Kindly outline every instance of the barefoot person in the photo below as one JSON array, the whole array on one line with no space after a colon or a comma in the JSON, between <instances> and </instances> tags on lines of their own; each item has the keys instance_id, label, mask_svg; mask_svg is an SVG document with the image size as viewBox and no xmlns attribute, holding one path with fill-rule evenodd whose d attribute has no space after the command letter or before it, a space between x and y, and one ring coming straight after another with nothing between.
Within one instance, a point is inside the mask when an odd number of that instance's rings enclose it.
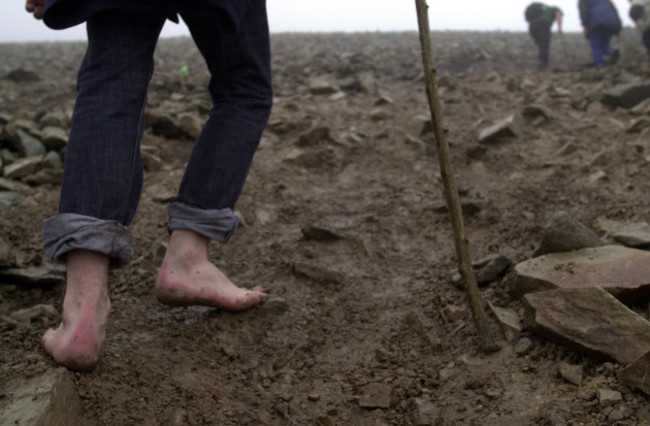
<instances>
[{"instance_id":1,"label":"barefoot person","mask_svg":"<svg viewBox=\"0 0 650 426\"><path fill-rule=\"evenodd\" d=\"M48 258L67 265L67 280L61 324L58 328L48 330L43 337L44 348L56 361L72 369L89 369L97 363L110 311L110 302L107 287L109 269L123 267L132 260L129 226L135 214L142 187L143 174L139 143L144 130L143 113L147 89L153 70L153 54L165 20L183 18L211 74L209 90L213 103L208 120L195 143L177 195L168 207L170 241L154 287L159 302L173 306L204 305L231 311L241 311L261 303L267 296L261 288L247 289L237 287L208 260L209 241L228 242L237 228L238 220L233 210L244 184L252 159L269 116L272 103L269 38L265 0L135 0L128 2L117 0L27 0L25 9L56 30L86 22L88 41L87 51L78 73L76 102L72 118L58 215L44 220L43 245Z\"/></svg>"},{"instance_id":2,"label":"barefoot person","mask_svg":"<svg viewBox=\"0 0 650 426\"><path fill-rule=\"evenodd\" d=\"M528 5L524 13L526 21L529 23L529 33L533 39L538 48L539 66L540 69L547 69L549 62L551 34L551 29L554 22L557 22L558 34L562 36L562 25L563 13L560 8L537 2L535 2Z\"/></svg>"},{"instance_id":3,"label":"barefoot person","mask_svg":"<svg viewBox=\"0 0 650 426\"><path fill-rule=\"evenodd\" d=\"M590 44L593 60L596 67L601 69L605 64L605 57L609 57L612 62L616 62L618 55L618 51L614 51L610 45L611 39L620 33L622 25L618 12L611 0L579 0L578 5L583 31Z\"/></svg>"},{"instance_id":4,"label":"barefoot person","mask_svg":"<svg viewBox=\"0 0 650 426\"><path fill-rule=\"evenodd\" d=\"M650 54L650 0L631 0L631 6L629 12L629 16L635 23L635 25L641 36L644 45L648 53Z\"/></svg>"}]
</instances>

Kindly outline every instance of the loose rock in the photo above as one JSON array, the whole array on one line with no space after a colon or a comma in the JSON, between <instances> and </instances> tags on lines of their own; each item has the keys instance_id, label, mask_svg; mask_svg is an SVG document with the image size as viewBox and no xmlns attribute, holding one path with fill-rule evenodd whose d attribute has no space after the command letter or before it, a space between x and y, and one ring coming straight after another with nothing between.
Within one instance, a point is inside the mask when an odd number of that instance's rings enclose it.
<instances>
[{"instance_id":1,"label":"loose rock","mask_svg":"<svg viewBox=\"0 0 650 426\"><path fill-rule=\"evenodd\" d=\"M432 402L426 399L420 398L415 398L413 401L413 424L416 426L422 426L437 425L437 420L438 414L436 409Z\"/></svg>"},{"instance_id":2,"label":"loose rock","mask_svg":"<svg viewBox=\"0 0 650 426\"><path fill-rule=\"evenodd\" d=\"M561 253L555 253L542 256L522 262L515 266L517 278L511 282L512 290L519 294L554 289L561 289L582 288L588 286L595 286L603 288L619 299L624 301L637 300L650 292L650 278L647 267L650 261L650 252L614 245L609 245Z\"/></svg>"},{"instance_id":3,"label":"loose rock","mask_svg":"<svg viewBox=\"0 0 650 426\"><path fill-rule=\"evenodd\" d=\"M639 389L650 395L650 351L642 355L620 371L619 376L619 380L624 384L631 387Z\"/></svg>"},{"instance_id":4,"label":"loose rock","mask_svg":"<svg viewBox=\"0 0 650 426\"><path fill-rule=\"evenodd\" d=\"M10 387L5 387L6 391L11 393L8 402L0 407L0 417L3 425L77 425L82 423L83 416L81 412L81 405L77 391L71 377L71 373L64 368L49 371L42 375Z\"/></svg>"},{"instance_id":5,"label":"loose rock","mask_svg":"<svg viewBox=\"0 0 650 426\"><path fill-rule=\"evenodd\" d=\"M582 383L583 375L583 365L573 365L566 362L560 362L558 366L558 371L561 377L563 378L568 382L579 387Z\"/></svg>"},{"instance_id":6,"label":"loose rock","mask_svg":"<svg viewBox=\"0 0 650 426\"><path fill-rule=\"evenodd\" d=\"M646 222L636 222L638 223L622 224L616 224L610 233L610 237L614 240L629 247L644 248L650 246L650 225Z\"/></svg>"},{"instance_id":7,"label":"loose rock","mask_svg":"<svg viewBox=\"0 0 650 426\"><path fill-rule=\"evenodd\" d=\"M588 247L596 247L604 244L596 234L584 225L574 219L567 213L563 211L558 211L550 217L546 225L542 239L538 247L533 254L533 256L539 256L550 253L563 252L580 249Z\"/></svg>"},{"instance_id":8,"label":"loose rock","mask_svg":"<svg viewBox=\"0 0 650 426\"><path fill-rule=\"evenodd\" d=\"M477 139L479 143L486 143L496 141L505 137L516 137L520 133L516 115L511 115L501 120L490 126L479 131Z\"/></svg>"},{"instance_id":9,"label":"loose rock","mask_svg":"<svg viewBox=\"0 0 650 426\"><path fill-rule=\"evenodd\" d=\"M373 383L368 385L363 389L363 393L359 399L359 405L364 408L390 408L390 400L391 388L385 384Z\"/></svg>"},{"instance_id":10,"label":"loose rock","mask_svg":"<svg viewBox=\"0 0 650 426\"><path fill-rule=\"evenodd\" d=\"M615 360L623 364L629 364L650 350L650 323L626 307L601 288L595 287L586 287L575 289L561 289L525 295L526 308L525 323L526 328L543 337L551 339L606 360Z\"/></svg>"},{"instance_id":11,"label":"loose rock","mask_svg":"<svg viewBox=\"0 0 650 426\"><path fill-rule=\"evenodd\" d=\"M604 91L600 99L603 103L614 106L619 106L625 108L632 108L641 102L649 98L650 98L650 80L647 81L618 85Z\"/></svg>"}]
</instances>

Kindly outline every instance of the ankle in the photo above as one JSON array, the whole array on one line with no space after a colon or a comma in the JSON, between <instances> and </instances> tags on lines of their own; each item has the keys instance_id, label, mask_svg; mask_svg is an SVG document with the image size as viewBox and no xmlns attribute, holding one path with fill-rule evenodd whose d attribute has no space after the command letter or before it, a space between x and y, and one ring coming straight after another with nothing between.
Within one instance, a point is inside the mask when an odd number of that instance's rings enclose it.
<instances>
[{"instance_id":1,"label":"ankle","mask_svg":"<svg viewBox=\"0 0 650 426\"><path fill-rule=\"evenodd\" d=\"M175 263L180 263L181 266L190 266L200 262L208 261L209 239L193 231L187 230L174 230L171 235L165 256L166 260L171 260Z\"/></svg>"}]
</instances>

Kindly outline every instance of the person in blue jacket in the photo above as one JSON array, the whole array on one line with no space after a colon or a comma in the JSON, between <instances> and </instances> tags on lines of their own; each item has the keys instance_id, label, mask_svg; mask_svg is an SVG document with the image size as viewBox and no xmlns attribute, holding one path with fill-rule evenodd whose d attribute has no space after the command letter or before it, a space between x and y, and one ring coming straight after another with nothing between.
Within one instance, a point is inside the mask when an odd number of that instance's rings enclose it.
<instances>
[{"instance_id":1,"label":"person in blue jacket","mask_svg":"<svg viewBox=\"0 0 650 426\"><path fill-rule=\"evenodd\" d=\"M610 56L612 63L616 61L618 52L613 51L610 45L611 39L621 31L622 25L618 12L611 0L579 0L578 5L581 21L584 33L588 39L590 44L593 60L596 67L601 67L605 65L605 56Z\"/></svg>"},{"instance_id":2,"label":"person in blue jacket","mask_svg":"<svg viewBox=\"0 0 650 426\"><path fill-rule=\"evenodd\" d=\"M213 104L206 123L195 143L177 195L168 206L170 241L155 283L155 294L160 302L176 306L199 304L231 311L245 310L265 300L267 294L259 287L248 289L236 286L208 260L209 241L228 242L237 228L238 220L234 210L272 106L272 94L269 34L265 0L26 0L26 9L52 29L62 29L85 22L88 36L87 50L77 75L77 97L72 117L58 214L43 221L43 249L49 258L67 266L67 278L61 325L56 329L50 329L43 336L43 348L59 363L76 370L91 369L98 361L110 310L107 285L109 269L123 267L132 260L129 226L135 214L143 184L143 170L139 144L144 130L144 111L147 88L153 72L155 47L166 19L184 19L211 75L208 89Z\"/></svg>"}]
</instances>

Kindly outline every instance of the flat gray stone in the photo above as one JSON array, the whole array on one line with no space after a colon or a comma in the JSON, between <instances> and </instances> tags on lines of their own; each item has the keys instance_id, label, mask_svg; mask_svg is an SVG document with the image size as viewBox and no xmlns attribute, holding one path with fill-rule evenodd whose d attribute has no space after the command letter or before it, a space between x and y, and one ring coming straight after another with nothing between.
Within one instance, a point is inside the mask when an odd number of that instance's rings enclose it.
<instances>
[{"instance_id":1,"label":"flat gray stone","mask_svg":"<svg viewBox=\"0 0 650 426\"><path fill-rule=\"evenodd\" d=\"M45 113L38 121L39 126L44 129L48 127L58 127L62 129L67 129L68 125L68 121L66 117L62 114L56 113Z\"/></svg>"},{"instance_id":2,"label":"flat gray stone","mask_svg":"<svg viewBox=\"0 0 650 426\"><path fill-rule=\"evenodd\" d=\"M0 270L0 284L5 283L38 286L56 285L65 283L65 267L61 266L52 267L44 266L31 266L24 268L12 268Z\"/></svg>"},{"instance_id":3,"label":"flat gray stone","mask_svg":"<svg viewBox=\"0 0 650 426\"><path fill-rule=\"evenodd\" d=\"M629 364L650 350L650 323L621 303L600 287L582 287L584 288L560 289L524 295L526 310L524 322L526 328L541 336L602 359L613 360L623 364Z\"/></svg>"},{"instance_id":4,"label":"flat gray stone","mask_svg":"<svg viewBox=\"0 0 650 426\"><path fill-rule=\"evenodd\" d=\"M532 340L526 337L522 337L522 338L518 340L514 346L513 350L516 355L520 356L524 356L531 352L533 348L533 344Z\"/></svg>"},{"instance_id":5,"label":"flat gray stone","mask_svg":"<svg viewBox=\"0 0 650 426\"><path fill-rule=\"evenodd\" d=\"M42 160L42 156L33 156L20 159L5 167L4 170L4 174L5 178L12 179L17 179L25 177L31 174L35 173Z\"/></svg>"},{"instance_id":6,"label":"flat gray stone","mask_svg":"<svg viewBox=\"0 0 650 426\"><path fill-rule=\"evenodd\" d=\"M328 126L320 125L316 125L304 133L300 135L296 145L300 147L304 147L315 146L321 143L326 142L330 139L330 129Z\"/></svg>"},{"instance_id":7,"label":"flat gray stone","mask_svg":"<svg viewBox=\"0 0 650 426\"><path fill-rule=\"evenodd\" d=\"M22 181L32 186L47 184L51 184L55 185L61 183L63 179L63 169L61 168L55 169L49 168L40 170L35 173L22 178Z\"/></svg>"},{"instance_id":8,"label":"flat gray stone","mask_svg":"<svg viewBox=\"0 0 650 426\"><path fill-rule=\"evenodd\" d=\"M81 406L78 395L71 377L71 373L64 368L59 368L47 372L40 376L16 384L4 390L11 396L0 399L0 426L12 426L19 425L23 426L64 425L78 425L82 423Z\"/></svg>"},{"instance_id":9,"label":"flat gray stone","mask_svg":"<svg viewBox=\"0 0 650 426\"><path fill-rule=\"evenodd\" d=\"M63 169L63 161L60 155L55 151L49 151L42 159L38 167L40 170L47 169Z\"/></svg>"},{"instance_id":10,"label":"flat gray stone","mask_svg":"<svg viewBox=\"0 0 650 426\"><path fill-rule=\"evenodd\" d=\"M599 402L601 406L606 407L617 404L623 400L621 392L613 390L607 389L597 389L597 397Z\"/></svg>"},{"instance_id":11,"label":"flat gray stone","mask_svg":"<svg viewBox=\"0 0 650 426\"><path fill-rule=\"evenodd\" d=\"M202 121L195 115L190 113L181 113L177 118L177 127L181 135L182 136L188 139L193 140L197 139L202 129L203 125Z\"/></svg>"},{"instance_id":12,"label":"flat gray stone","mask_svg":"<svg viewBox=\"0 0 650 426\"><path fill-rule=\"evenodd\" d=\"M14 205L18 204L24 197L20 194L10 191L0 191L0 210L4 210L9 208Z\"/></svg>"},{"instance_id":13,"label":"flat gray stone","mask_svg":"<svg viewBox=\"0 0 650 426\"><path fill-rule=\"evenodd\" d=\"M646 99L650 98L650 80L647 81L618 85L604 91L602 94L600 101L606 104L626 108L632 108Z\"/></svg>"},{"instance_id":14,"label":"flat gray stone","mask_svg":"<svg viewBox=\"0 0 650 426\"><path fill-rule=\"evenodd\" d=\"M477 284L482 285L488 284L501 278L508 270L511 266L512 262L505 256L498 254L494 254L473 263L473 267Z\"/></svg>"},{"instance_id":15,"label":"flat gray stone","mask_svg":"<svg viewBox=\"0 0 650 426\"><path fill-rule=\"evenodd\" d=\"M650 352L647 352L634 361L619 372L619 380L624 384L631 387L636 388L650 395Z\"/></svg>"},{"instance_id":16,"label":"flat gray stone","mask_svg":"<svg viewBox=\"0 0 650 426\"><path fill-rule=\"evenodd\" d=\"M50 125L43 128L41 132L42 134L42 142L48 149L53 150L57 150L67 145L68 140L68 136L66 131L64 128Z\"/></svg>"},{"instance_id":17,"label":"flat gray stone","mask_svg":"<svg viewBox=\"0 0 650 426\"><path fill-rule=\"evenodd\" d=\"M4 191L19 192L24 192L22 193L28 192L29 186L22 183L18 181L2 178L0 178L0 194Z\"/></svg>"},{"instance_id":18,"label":"flat gray stone","mask_svg":"<svg viewBox=\"0 0 650 426\"><path fill-rule=\"evenodd\" d=\"M59 315L59 311L51 305L43 304L39 304L32 307L19 310L12 313L10 315L11 318L19 322L29 324L35 319L43 317L51 319L56 319Z\"/></svg>"},{"instance_id":19,"label":"flat gray stone","mask_svg":"<svg viewBox=\"0 0 650 426\"><path fill-rule=\"evenodd\" d=\"M390 401L391 387L380 383L372 383L365 387L362 394L359 399L359 406L366 408L390 408Z\"/></svg>"},{"instance_id":20,"label":"flat gray stone","mask_svg":"<svg viewBox=\"0 0 650 426\"><path fill-rule=\"evenodd\" d=\"M515 266L517 277L511 284L515 292L519 294L562 288L568 289L592 286L601 287L619 299L625 302L644 297L650 293L650 252L616 245L607 245L568 252L548 254L522 262Z\"/></svg>"},{"instance_id":21,"label":"flat gray stone","mask_svg":"<svg viewBox=\"0 0 650 426\"><path fill-rule=\"evenodd\" d=\"M23 130L17 129L15 132L15 142L17 145L17 149L20 154L25 157L35 156L39 156L45 154L46 150L45 146L40 141Z\"/></svg>"},{"instance_id":22,"label":"flat gray stone","mask_svg":"<svg viewBox=\"0 0 650 426\"><path fill-rule=\"evenodd\" d=\"M610 233L612 239L620 243L629 247L634 247L641 248L650 246L650 225L646 221L642 222L625 224L616 224Z\"/></svg>"},{"instance_id":23,"label":"flat gray stone","mask_svg":"<svg viewBox=\"0 0 650 426\"><path fill-rule=\"evenodd\" d=\"M522 328L521 319L518 313L514 309L499 307L489 302L488 303L489 308L496 318L501 329L507 340L511 341L521 333Z\"/></svg>"},{"instance_id":24,"label":"flat gray stone","mask_svg":"<svg viewBox=\"0 0 650 426\"><path fill-rule=\"evenodd\" d=\"M433 132L433 125L432 120L430 116L422 115L416 115L409 120L404 127L404 132L408 135L418 138L424 136L425 134Z\"/></svg>"},{"instance_id":25,"label":"flat gray stone","mask_svg":"<svg viewBox=\"0 0 650 426\"><path fill-rule=\"evenodd\" d=\"M561 377L568 382L579 387L582 383L583 377L583 365L573 365L566 362L560 362L558 366L558 371Z\"/></svg>"},{"instance_id":26,"label":"flat gray stone","mask_svg":"<svg viewBox=\"0 0 650 426\"><path fill-rule=\"evenodd\" d=\"M505 137L515 137L519 135L519 128L516 115L513 114L501 120L490 126L480 130L478 134L478 143L486 143L495 141Z\"/></svg>"},{"instance_id":27,"label":"flat gray stone","mask_svg":"<svg viewBox=\"0 0 650 426\"><path fill-rule=\"evenodd\" d=\"M413 424L416 426L425 426L434 425L438 424L438 411L435 407L433 403L429 400L422 398L415 398L413 401Z\"/></svg>"},{"instance_id":28,"label":"flat gray stone","mask_svg":"<svg viewBox=\"0 0 650 426\"><path fill-rule=\"evenodd\" d=\"M334 79L331 75L321 75L319 76L315 76L310 78L308 84L310 93L315 94L331 94L335 93L340 90Z\"/></svg>"},{"instance_id":29,"label":"flat gray stone","mask_svg":"<svg viewBox=\"0 0 650 426\"><path fill-rule=\"evenodd\" d=\"M542 239L538 247L533 254L533 256L538 256L550 253L563 252L590 247L596 247L605 244L593 231L574 219L567 213L563 211L558 211L551 216L546 223Z\"/></svg>"}]
</instances>

